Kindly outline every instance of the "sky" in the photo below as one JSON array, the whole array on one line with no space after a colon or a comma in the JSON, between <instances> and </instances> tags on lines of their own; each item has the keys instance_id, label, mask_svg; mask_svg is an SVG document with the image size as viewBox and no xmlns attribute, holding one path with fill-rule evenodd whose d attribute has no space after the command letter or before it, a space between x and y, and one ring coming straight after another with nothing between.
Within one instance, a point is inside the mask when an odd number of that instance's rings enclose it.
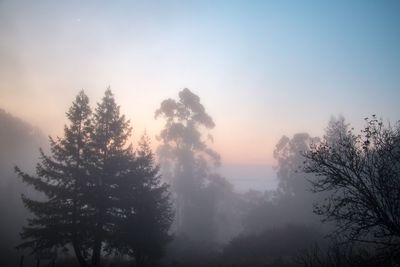
<instances>
[{"instance_id":1,"label":"sky","mask_svg":"<svg viewBox=\"0 0 400 267\"><path fill-rule=\"evenodd\" d=\"M364 117L374 114L393 122L400 119L400 1L254 1L16 1L0 0L0 107L42 129L45 134L61 135L65 121L65 113L79 91L84 88L93 105L100 100L106 88L110 86L123 113L132 121L135 139L145 131L154 139L163 126L163 120L154 120L154 113L164 98L177 98L180 90L188 88L199 96L207 111L214 119L216 126L212 131L215 142L212 146L221 154L224 164L249 165L274 165L273 150L282 135L290 136L298 132L308 132L312 135L322 135L330 116L341 114L356 127L362 127Z\"/></svg>"}]
</instances>

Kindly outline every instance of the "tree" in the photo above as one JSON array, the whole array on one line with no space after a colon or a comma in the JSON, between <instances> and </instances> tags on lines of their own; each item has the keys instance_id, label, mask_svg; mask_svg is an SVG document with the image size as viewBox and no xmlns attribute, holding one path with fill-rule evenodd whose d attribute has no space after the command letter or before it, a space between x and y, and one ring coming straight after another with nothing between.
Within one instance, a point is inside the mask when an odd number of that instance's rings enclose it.
<instances>
[{"instance_id":1,"label":"tree","mask_svg":"<svg viewBox=\"0 0 400 267\"><path fill-rule=\"evenodd\" d=\"M150 257L159 256L164 245L169 239L168 231L172 217L168 188L165 184L160 184L160 177L151 151L146 138L142 138L136 157L131 145L127 142L131 132L130 124L121 113L109 88L93 115L88 104L88 97L81 91L66 115L70 122L64 129L64 137L55 139L50 138L51 156L47 156L41 150L41 162L37 165L36 176L26 174L16 167L16 171L23 181L33 186L38 191L44 193L44 199L36 200L23 196L24 205L35 215L23 229L22 234L24 241L19 247L24 248L32 248L34 253L50 249L73 247L76 256L81 266L87 266L91 255L91 266L100 266L102 253L106 248L109 252L128 253L133 256L140 262L143 255Z\"/></svg>"},{"instance_id":2,"label":"tree","mask_svg":"<svg viewBox=\"0 0 400 267\"><path fill-rule=\"evenodd\" d=\"M282 136L275 149L273 155L278 164L277 169L277 177L279 181L277 192L282 196L288 196L295 197L298 199L302 198L307 192L307 178L305 173L301 169L304 160L302 153L309 150L311 144L319 140L318 138L312 137L307 133L296 133L291 139L285 136Z\"/></svg>"},{"instance_id":3,"label":"tree","mask_svg":"<svg viewBox=\"0 0 400 267\"><path fill-rule=\"evenodd\" d=\"M393 127L385 124L374 116L372 119L366 119L366 128L358 135L354 134L352 129L344 135L339 135L337 141L334 145L326 137L319 143L312 146L311 150L305 153L306 161L304 167L305 172L317 175L317 179L312 181L313 191L318 192L329 192L329 197L323 203L317 203L315 212L324 217L324 221L334 221L338 227L336 232L345 236L348 242L359 242L372 243L382 247L387 251L398 253L400 249L400 128L399 123Z\"/></svg>"},{"instance_id":4,"label":"tree","mask_svg":"<svg viewBox=\"0 0 400 267\"><path fill-rule=\"evenodd\" d=\"M318 218L313 213L313 203L316 199L314 195L308 190L309 186L308 179L312 179L311 175L305 173L301 170L304 160L302 153L310 149L310 144L317 141L318 137L313 137L306 133L295 133L292 137L282 136L276 145L273 155L277 163L275 169L278 182L276 190L265 191L262 195L253 195L250 207L243 221L246 234L259 234L268 229L280 227L293 223L302 224L318 223Z\"/></svg>"},{"instance_id":5,"label":"tree","mask_svg":"<svg viewBox=\"0 0 400 267\"><path fill-rule=\"evenodd\" d=\"M349 136L349 125L350 124L346 123L345 119L341 114L337 117L333 116L331 117L325 130L325 133L324 138L326 141L330 146L334 146L338 145L340 148L340 143L342 139L350 137Z\"/></svg>"},{"instance_id":6,"label":"tree","mask_svg":"<svg viewBox=\"0 0 400 267\"><path fill-rule=\"evenodd\" d=\"M308 179L313 179L311 175L304 173L301 169L304 159L302 153L310 149L310 145L319 139L315 137L311 137L308 133L295 133L292 138L284 136L279 140L273 153L274 158L277 162L276 170L276 174L278 181L277 189L265 196L263 200L250 212L246 220L246 226L252 231L257 230L262 230L269 227L276 227L290 223L314 223L319 222L313 212L313 203L316 199L314 195L308 190L309 185Z\"/></svg>"},{"instance_id":7,"label":"tree","mask_svg":"<svg viewBox=\"0 0 400 267\"><path fill-rule=\"evenodd\" d=\"M43 192L47 199L41 201L35 200L22 196L23 204L36 216L29 220L28 226L24 227L21 235L25 242L18 246L22 248L28 247L32 248L34 252L55 247L63 247L71 243L81 266L87 265L84 258L86 248L84 244L87 240L89 226L84 219L85 213L85 204L82 200L82 196L86 190L87 175L85 170L87 162L86 155L90 129L90 116L91 112L88 102L88 97L81 90L66 115L71 124L64 127L64 137L55 139L49 138L52 156L45 155L41 149L41 163L37 164L36 177L22 172L18 167L14 168L18 175L22 177L23 181L33 186L38 191Z\"/></svg>"},{"instance_id":8,"label":"tree","mask_svg":"<svg viewBox=\"0 0 400 267\"><path fill-rule=\"evenodd\" d=\"M159 136L161 143L158 149L158 153L160 160L164 176L171 182L172 188L176 195L176 224L177 232L186 234L196 240L212 240L215 235L214 223L215 205L215 195L207 188L206 184L212 180L211 168L220 164L220 156L208 146L207 141L204 137L204 131L214 128L215 124L211 117L207 114L204 107L200 102L200 98L189 90L184 88L179 94L179 100L168 99L163 101L160 107L156 112L156 118L161 117L165 118L166 122L165 127L161 132Z\"/></svg>"},{"instance_id":9,"label":"tree","mask_svg":"<svg viewBox=\"0 0 400 267\"><path fill-rule=\"evenodd\" d=\"M155 163L154 155L150 148L150 142L147 135L143 135L139 142L135 160L132 163L133 167L130 171L124 178L119 189L120 203L119 207L120 211L119 219L116 225L115 234L115 246L125 253L135 258L137 266L142 266L147 260L158 259L163 255L163 247L172 239L168 232L170 228L173 218L173 212L170 199L169 186L165 183L161 183L161 177L159 173L159 168Z\"/></svg>"},{"instance_id":10,"label":"tree","mask_svg":"<svg viewBox=\"0 0 400 267\"><path fill-rule=\"evenodd\" d=\"M95 224L93 236L93 243L92 264L95 266L100 266L100 258L103 247L103 243L111 238L110 235L115 216L117 216L118 196L117 188L122 179L130 170L133 153L132 146L127 144L128 139L131 133L131 129L124 115L120 115L120 108L116 103L113 95L110 89L107 89L101 102L98 104L93 117L93 129L90 136L91 164L89 170L92 180L91 180L94 190L90 190L90 200L89 205L93 207L95 211L94 216L92 220Z\"/></svg>"}]
</instances>

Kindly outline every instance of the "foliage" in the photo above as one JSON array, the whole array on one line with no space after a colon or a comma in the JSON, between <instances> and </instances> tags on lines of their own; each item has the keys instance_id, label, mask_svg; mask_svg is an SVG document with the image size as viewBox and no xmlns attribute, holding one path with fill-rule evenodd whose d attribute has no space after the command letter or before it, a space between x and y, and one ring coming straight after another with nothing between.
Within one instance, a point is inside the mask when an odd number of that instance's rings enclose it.
<instances>
[{"instance_id":1,"label":"foliage","mask_svg":"<svg viewBox=\"0 0 400 267\"><path fill-rule=\"evenodd\" d=\"M280 261L291 262L292 258L296 256L299 251L311 248L314 244L322 239L322 235L314 228L303 225L292 225L294 224L276 228L272 228L255 235L241 235L233 239L224 249L223 256L233 262L240 263L243 265L253 264L257 263L270 264L274 263L280 266L278 263Z\"/></svg>"},{"instance_id":2,"label":"foliage","mask_svg":"<svg viewBox=\"0 0 400 267\"><path fill-rule=\"evenodd\" d=\"M17 166L15 169L25 182L44 194L44 200L38 200L23 196L23 203L34 215L22 232L22 237L25 241L19 246L32 248L34 253L55 248L67 248L72 245L80 266L88 266L90 256L92 266L100 266L102 254L105 248L110 252L127 253L140 262L143 255L149 258L159 256L161 249L169 239L167 232L171 222L171 207L169 199L168 187L160 182L160 177L151 151L146 140L142 139L136 156L131 145L128 145L131 129L127 120L121 115L109 88L93 115L88 104L88 97L81 91L67 113L70 124L64 128L64 136L56 139L50 138L51 152L50 157L41 151L41 162L37 165L36 176L24 173ZM120 234L128 230L131 235L125 236Z\"/></svg>"},{"instance_id":3,"label":"foliage","mask_svg":"<svg viewBox=\"0 0 400 267\"><path fill-rule=\"evenodd\" d=\"M212 135L205 135L206 131L215 127L215 123L207 113L198 96L187 89L180 91L178 100L170 99L164 100L155 114L156 118L161 117L165 119L165 126L158 137L161 143L158 149L158 153L164 177L171 182L172 189L175 194L176 215L175 222L176 232L198 241L215 241L217 229L216 218L221 203L220 198L223 194L218 193L232 187L224 178L212 172L213 168L220 165L220 156L208 146L208 140L212 140Z\"/></svg>"},{"instance_id":4,"label":"foliage","mask_svg":"<svg viewBox=\"0 0 400 267\"><path fill-rule=\"evenodd\" d=\"M17 166L15 169L25 182L33 186L36 190L45 194L47 200L35 200L22 195L23 204L36 216L29 220L28 226L24 227L21 236L26 241L19 245L20 248L31 247L34 252L55 247L63 247L69 244L73 245L77 258L81 262L83 258L85 244L88 226L86 221L81 218L85 212L84 203L80 196L86 191L85 182L87 178L85 171L85 160L86 146L89 134L89 120L90 110L87 96L81 91L67 114L70 124L64 128L64 137L55 139L49 138L52 156L47 156L41 150L41 160L36 169L37 176L32 176L22 172Z\"/></svg>"},{"instance_id":5,"label":"foliage","mask_svg":"<svg viewBox=\"0 0 400 267\"><path fill-rule=\"evenodd\" d=\"M308 180L313 177L301 171L301 169L304 159L301 153L308 150L311 143L319 139L312 137L306 133L297 133L291 138L284 136L279 140L274 151L274 157L277 161L276 174L278 182L278 186L276 190L267 191L263 194L258 196L253 196L253 202L249 210L243 220L245 232L253 234L260 233L268 229L279 227L289 223L297 223L301 224L318 223L317 217L313 214L313 208L312 204L316 199L308 189L309 185Z\"/></svg>"},{"instance_id":6,"label":"foliage","mask_svg":"<svg viewBox=\"0 0 400 267\"><path fill-rule=\"evenodd\" d=\"M208 130L214 128L215 124L211 117L207 114L204 107L200 102L200 98L189 90L185 89L180 92L178 101L171 99L164 100L155 114L156 118L161 117L165 118L166 123L158 138L162 143L158 151L163 168L168 168L162 172L168 173L174 187L174 190L180 194L192 194L191 190L195 190L203 185L207 177L207 172L210 165L220 165L220 156L208 146L203 134L203 130ZM209 134L208 138L213 138Z\"/></svg>"},{"instance_id":7,"label":"foliage","mask_svg":"<svg viewBox=\"0 0 400 267\"><path fill-rule=\"evenodd\" d=\"M306 178L306 174L300 169L304 160L302 153L309 150L311 144L318 141L318 138L312 137L306 133L297 133L291 139L285 136L280 139L273 154L278 163L277 170L277 177L279 181L277 190L280 195L297 197L298 198L302 198L307 192L307 188L308 184Z\"/></svg>"},{"instance_id":8,"label":"foliage","mask_svg":"<svg viewBox=\"0 0 400 267\"><path fill-rule=\"evenodd\" d=\"M121 201L120 201L118 221L114 230L114 242L119 251L134 257L138 265L142 265L146 260L153 259L159 259L163 254L163 247L173 238L168 234L173 217L173 212L170 201L169 186L165 183L161 183L159 172L159 168L154 161L154 155L150 148L150 142L147 135L143 135L139 143L136 155L137 156L134 162L135 166L125 177L119 188Z\"/></svg>"},{"instance_id":9,"label":"foliage","mask_svg":"<svg viewBox=\"0 0 400 267\"><path fill-rule=\"evenodd\" d=\"M376 244L386 252L398 253L400 248L400 198L400 128L398 124L394 127L387 125L373 115L373 119L366 119L366 126L360 135L354 134L352 130L338 136L338 140L333 144L326 137L318 144L313 145L311 150L303 154L307 159L304 168L305 172L316 174L318 178L312 182L314 192L328 192L330 196L322 203L317 203L316 213L323 216L326 221L334 221L338 227L336 232L344 235L347 241L358 241Z\"/></svg>"},{"instance_id":10,"label":"foliage","mask_svg":"<svg viewBox=\"0 0 400 267\"><path fill-rule=\"evenodd\" d=\"M100 258L103 241L111 239L111 230L114 218L117 216L118 196L117 188L130 168L130 163L133 159L132 147L127 145L127 140L131 133L131 129L124 115L120 115L119 109L109 88L105 93L105 95L97 107L93 117L93 129L91 133L90 152L91 165L89 170L93 179L91 181L93 188L90 192L91 197L90 204L94 209L93 220L95 224L93 236L93 245L92 264L96 266L100 264Z\"/></svg>"},{"instance_id":11,"label":"foliage","mask_svg":"<svg viewBox=\"0 0 400 267\"><path fill-rule=\"evenodd\" d=\"M308 267L373 267L377 266L384 267L393 267L397 265L389 259L381 256L374 255L374 251L371 247L364 245L356 245L347 243L345 244L341 241L335 240L328 246L322 249L320 246L316 245L311 248L306 249L300 252L295 256L294 260L299 266Z\"/></svg>"}]
</instances>

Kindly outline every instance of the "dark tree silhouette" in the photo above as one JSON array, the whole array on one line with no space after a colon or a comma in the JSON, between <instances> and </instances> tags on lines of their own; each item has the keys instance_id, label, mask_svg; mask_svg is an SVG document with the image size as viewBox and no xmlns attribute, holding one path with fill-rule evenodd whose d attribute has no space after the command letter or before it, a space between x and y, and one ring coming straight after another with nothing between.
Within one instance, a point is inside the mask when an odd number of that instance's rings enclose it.
<instances>
[{"instance_id":1,"label":"dark tree silhouette","mask_svg":"<svg viewBox=\"0 0 400 267\"><path fill-rule=\"evenodd\" d=\"M87 163L86 153L90 129L90 108L88 104L88 98L82 90L78 95L66 115L70 122L64 129L64 137L55 139L49 138L52 156L45 155L41 150L41 163L37 164L36 176L29 175L23 172L16 166L15 171L22 177L24 182L33 185L35 189L45 194L46 200L41 201L35 200L22 196L23 204L36 216L29 220L28 226L24 227L21 236L25 241L19 247L32 247L34 252L55 247L59 247L72 244L77 258L82 266L85 266L84 253L85 246L81 243L86 242L88 225L84 219L85 213L84 203L82 197L86 190L87 173L85 168Z\"/></svg>"},{"instance_id":2,"label":"dark tree silhouette","mask_svg":"<svg viewBox=\"0 0 400 267\"><path fill-rule=\"evenodd\" d=\"M160 258L163 254L163 248L171 238L168 232L172 222L173 218L172 204L170 200L169 186L165 183L161 183L161 177L159 173L159 168L155 163L154 155L150 148L150 142L147 135L143 135L139 142L135 160L132 163L134 167L130 171L124 178L119 187L120 205L120 215L115 230L115 235L114 246L124 253L134 257L137 265L142 266L146 261Z\"/></svg>"},{"instance_id":3,"label":"dark tree silhouette","mask_svg":"<svg viewBox=\"0 0 400 267\"><path fill-rule=\"evenodd\" d=\"M253 235L240 235L232 239L230 243L224 248L223 255L226 259L226 261L234 263L242 263L242 266L296 266L289 263L294 256L300 251L312 247L314 244L322 239L322 235L314 228L302 225L289 224L289 225L272 228L263 231L263 232Z\"/></svg>"},{"instance_id":4,"label":"dark tree silhouette","mask_svg":"<svg viewBox=\"0 0 400 267\"><path fill-rule=\"evenodd\" d=\"M307 158L304 168L306 172L316 174L318 178L312 182L314 192L330 192L329 196L325 202L316 204L316 213L324 216L325 221L335 221L338 226L337 232L343 234L348 241L357 241L371 243L381 246L388 252L398 253L400 249L400 130L399 123L394 127L385 125L373 115L373 119L366 119L367 125L360 135L354 134L352 130L338 136L334 144L326 136L319 144L315 144L310 150L303 155Z\"/></svg>"},{"instance_id":5,"label":"dark tree silhouette","mask_svg":"<svg viewBox=\"0 0 400 267\"><path fill-rule=\"evenodd\" d=\"M396 266L390 260L375 256L373 249L361 245L355 246L355 244L348 243L344 243L339 240L333 240L333 242L324 247L315 244L312 248L305 249L300 252L294 257L294 261L300 266L307 267L377 267L375 266L384 267L392 267Z\"/></svg>"},{"instance_id":6,"label":"dark tree silhouette","mask_svg":"<svg viewBox=\"0 0 400 267\"><path fill-rule=\"evenodd\" d=\"M64 128L64 137L55 139L50 138L51 156L47 156L41 150L41 162L37 165L36 176L26 174L16 167L16 171L23 181L33 186L38 191L45 194L41 201L22 196L25 206L35 215L23 229L22 234L24 241L19 247L32 249L34 253L52 249L72 247L81 266L100 266L103 252L113 252L132 255L139 264L146 258L155 258L161 255L162 249L170 238L168 232L172 218L172 214L167 184L161 184L158 166L154 162L154 156L145 137L141 140L136 155L128 141L131 131L129 123L119 111L119 107L115 102L113 95L109 88L92 115L88 102L88 97L81 91L67 114L70 124Z\"/></svg>"},{"instance_id":7,"label":"dark tree silhouette","mask_svg":"<svg viewBox=\"0 0 400 267\"><path fill-rule=\"evenodd\" d=\"M93 237L94 237L93 243L92 264L95 266L100 266L100 259L103 247L103 243L111 238L110 233L116 212L115 208L118 204L116 201L118 192L116 189L124 176L129 172L133 158L133 151L131 145L127 145L127 141L131 133L131 129L124 115L120 115L120 108L116 103L113 95L110 89L107 89L101 102L98 104L93 117L93 130L91 133L91 163L90 169L92 180L94 190L91 191L91 204L95 210L94 220L95 224Z\"/></svg>"}]
</instances>

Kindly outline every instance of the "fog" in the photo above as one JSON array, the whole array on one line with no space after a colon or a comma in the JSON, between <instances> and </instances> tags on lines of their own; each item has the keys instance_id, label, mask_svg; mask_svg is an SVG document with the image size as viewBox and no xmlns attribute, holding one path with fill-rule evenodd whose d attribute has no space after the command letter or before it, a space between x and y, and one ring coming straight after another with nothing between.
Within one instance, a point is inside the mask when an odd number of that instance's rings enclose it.
<instances>
[{"instance_id":1,"label":"fog","mask_svg":"<svg viewBox=\"0 0 400 267\"><path fill-rule=\"evenodd\" d=\"M0 2L0 170L0 266L120 267L127 266L218 266L335 267L376 266L391 267L400 265L400 91L400 4L392 1L366 2L359 1L327 3L312 1L109 1L4 1Z\"/></svg>"},{"instance_id":2,"label":"fog","mask_svg":"<svg viewBox=\"0 0 400 267\"><path fill-rule=\"evenodd\" d=\"M325 250L331 241L327 236L335 229L334 224L322 222L322 218L315 213L314 205L323 201L328 195L324 193L313 193L311 183L315 177L302 171L305 159L303 154L323 139L334 147L349 130L349 125L343 116L333 117L327 122L324 136L314 138L307 133L297 133L292 136L283 135L276 145L273 154L276 164L272 166L266 165L223 165L221 155L211 147L216 141L212 135L213 129L218 126L207 112L200 97L188 89L183 89L176 95L161 102L159 108L155 110L155 119L164 121L164 126L155 138L159 144L154 154L159 166L161 180L169 185L170 201L173 217L167 231L171 236L156 264L210 265L221 264L268 264L276 266L299 263L295 260L301 255L316 248ZM1 163L2 177L1 190L2 201L1 212L6 215L2 221L2 249L3 261L11 266L21 262L22 258L26 265L33 264L35 258L30 253L29 249L14 249L23 240L18 236L22 228L32 216L27 208L22 205L20 194L41 201L48 198L20 180L13 171L15 165L29 173L35 173L34 165L40 161L39 148L49 155L55 152L48 149L49 144L41 130L13 116L5 111L1 111L2 125L8 125L1 128L2 152ZM56 246L58 253L57 260L63 264L74 257L69 243L65 243L64 248ZM103 257L112 262L116 255L104 252Z\"/></svg>"},{"instance_id":3,"label":"fog","mask_svg":"<svg viewBox=\"0 0 400 267\"><path fill-rule=\"evenodd\" d=\"M19 234L28 217L29 213L24 207L21 200L20 195L25 194L40 197L38 193L24 185L20 179L16 179L13 167L17 164L23 166L29 171L33 171L39 154L39 146L46 150L48 146L45 135L37 128L15 117L3 110L0 110L0 120L2 126L0 130L1 141L0 169L1 181L0 185L1 209L2 217L0 226L1 236L1 253L4 264L9 265L15 264L18 260L21 254L13 248L20 242Z\"/></svg>"}]
</instances>

